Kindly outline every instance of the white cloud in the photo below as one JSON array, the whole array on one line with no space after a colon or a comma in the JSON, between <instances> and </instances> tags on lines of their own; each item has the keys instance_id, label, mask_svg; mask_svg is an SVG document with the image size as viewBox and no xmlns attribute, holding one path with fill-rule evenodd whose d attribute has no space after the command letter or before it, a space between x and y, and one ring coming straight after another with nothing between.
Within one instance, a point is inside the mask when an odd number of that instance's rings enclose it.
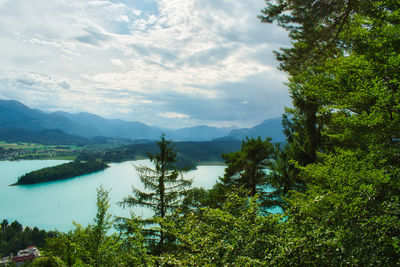
<instances>
[{"instance_id":1,"label":"white cloud","mask_svg":"<svg viewBox=\"0 0 400 267\"><path fill-rule=\"evenodd\" d=\"M126 15L121 15L117 17L116 20L122 22L129 22L129 17Z\"/></svg>"},{"instance_id":2,"label":"white cloud","mask_svg":"<svg viewBox=\"0 0 400 267\"><path fill-rule=\"evenodd\" d=\"M185 114L174 112L163 112L165 113L160 113L159 116L171 119L186 119L190 118L190 116Z\"/></svg>"},{"instance_id":3,"label":"white cloud","mask_svg":"<svg viewBox=\"0 0 400 267\"><path fill-rule=\"evenodd\" d=\"M107 5L111 2L107 1L88 1L88 4L94 6L102 6Z\"/></svg>"},{"instance_id":4,"label":"white cloud","mask_svg":"<svg viewBox=\"0 0 400 267\"><path fill-rule=\"evenodd\" d=\"M132 9L131 12L134 16L140 16L142 13L142 11L137 9Z\"/></svg>"},{"instance_id":5,"label":"white cloud","mask_svg":"<svg viewBox=\"0 0 400 267\"><path fill-rule=\"evenodd\" d=\"M2 46L0 53L0 70L14 70L6 75L0 73L0 91L2 95L28 101L34 105L43 104L47 101L71 111L101 111L103 115L135 119L139 117L154 124L160 123L158 114L174 115L164 110L174 110L176 114L184 115L188 124L213 121L212 114L208 112L207 103L215 106L215 113L225 113L218 109L233 110L242 101L243 116L238 113L223 121L234 124L247 123L242 117L257 117L280 112L264 113L268 109L282 110L282 106L289 103L288 93L281 83L286 77L275 69L272 51L285 43L285 33L273 26L259 23L257 16L264 3L258 0L237 1L215 0L105 1L56 0L50 1L30 0L29 7L24 0L0 1L0 7L7 7L7 11L0 9L0 42ZM12 83L14 89L23 88L18 94L6 88L8 83ZM252 95L266 97L266 101L254 101ZM261 85L257 86L250 80L256 76ZM45 90L53 92L49 97L45 97ZM189 109L198 108L197 115ZM249 101L253 105L245 105L244 101ZM31 73L41 73L38 77ZM52 77L48 81L42 77Z\"/></svg>"},{"instance_id":6,"label":"white cloud","mask_svg":"<svg viewBox=\"0 0 400 267\"><path fill-rule=\"evenodd\" d=\"M111 63L117 66L123 66L123 62L119 59L110 59Z\"/></svg>"},{"instance_id":7,"label":"white cloud","mask_svg":"<svg viewBox=\"0 0 400 267\"><path fill-rule=\"evenodd\" d=\"M53 40L44 38L42 36L38 36L27 40L23 40L23 41L33 45L40 45L44 46L53 47L59 50L61 53L73 55L77 55L76 50L77 45L74 43L70 41L57 40Z\"/></svg>"}]
</instances>

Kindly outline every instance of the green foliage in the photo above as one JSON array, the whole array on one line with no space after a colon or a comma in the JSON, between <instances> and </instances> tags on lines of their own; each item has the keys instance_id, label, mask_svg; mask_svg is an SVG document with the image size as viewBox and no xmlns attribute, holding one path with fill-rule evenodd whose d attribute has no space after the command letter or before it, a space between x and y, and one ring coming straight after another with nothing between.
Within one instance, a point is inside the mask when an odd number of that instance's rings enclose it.
<instances>
[{"instance_id":1,"label":"green foliage","mask_svg":"<svg viewBox=\"0 0 400 267\"><path fill-rule=\"evenodd\" d=\"M108 212L109 204L108 192L101 187L97 191L97 213L93 224L89 225L85 228L75 222L75 228L67 233L58 233L57 236L46 240L45 254L51 256L57 257L64 261L67 266L134 266L141 265L148 262L145 249L143 249L144 245L140 236L128 236L122 232L121 237L115 233L110 235L107 234L112 225L111 216ZM131 222L130 228L139 227Z\"/></svg>"},{"instance_id":2,"label":"green foliage","mask_svg":"<svg viewBox=\"0 0 400 267\"><path fill-rule=\"evenodd\" d=\"M114 251L118 245L117 241L115 236L107 236L107 232L112 226L111 216L108 212L109 206L109 201L108 192L101 187L97 191L97 213L93 225L89 225L86 229L88 240L86 241L90 244L89 249L89 255L91 262L94 266L103 266L112 262L113 255Z\"/></svg>"},{"instance_id":3,"label":"green foliage","mask_svg":"<svg viewBox=\"0 0 400 267\"><path fill-rule=\"evenodd\" d=\"M148 249L146 245L146 241L143 232L140 219L131 214L131 218L126 218L120 219L116 226L119 231L119 236L121 244L121 250L123 252L118 255L121 257L123 263L127 266L154 266L154 260L148 253Z\"/></svg>"},{"instance_id":4,"label":"green foliage","mask_svg":"<svg viewBox=\"0 0 400 267\"><path fill-rule=\"evenodd\" d=\"M74 177L102 170L108 167L103 161L89 161L85 162L77 161L66 163L52 167L49 167L28 173L18 178L18 182L13 185L20 185L33 184L52 181L65 179Z\"/></svg>"},{"instance_id":5,"label":"green foliage","mask_svg":"<svg viewBox=\"0 0 400 267\"><path fill-rule=\"evenodd\" d=\"M19 250L25 249L29 246L33 245L40 248L44 245L46 237L52 237L55 233L51 231L47 232L44 230L40 230L36 227L32 228L28 227L23 227L19 222L15 221L10 224L4 219L1 224L0 233L0 256L9 256L12 252L15 256Z\"/></svg>"},{"instance_id":6,"label":"green foliage","mask_svg":"<svg viewBox=\"0 0 400 267\"><path fill-rule=\"evenodd\" d=\"M226 202L221 209L203 208L198 212L194 213L190 213L185 216L173 216L167 220L163 220L163 225L168 233L176 238L176 247L170 253L161 255L160 260L165 265L171 264L181 266L264 266L268 265L269 250L274 247L280 231L280 216L261 216L256 197L250 198L241 196L244 192L237 192L228 194Z\"/></svg>"},{"instance_id":7,"label":"green foliage","mask_svg":"<svg viewBox=\"0 0 400 267\"><path fill-rule=\"evenodd\" d=\"M294 155L288 153L288 157L303 166L315 162L315 151L334 151L337 146L353 149L361 149L375 152L378 158L388 158L396 166L399 162L399 110L400 96L398 90L399 84L398 61L399 3L390 0L384 1L317 1L281 0L274 3L268 1L268 6L263 11L262 21L267 22L276 21L290 32L290 36L293 41L293 48L283 49L278 58L282 63L282 67L289 75L289 89L292 95L294 108L288 112L294 122L288 140L288 144L294 146Z\"/></svg>"},{"instance_id":8,"label":"green foliage","mask_svg":"<svg viewBox=\"0 0 400 267\"><path fill-rule=\"evenodd\" d=\"M336 266L341 265L360 266L384 266L400 264L400 256L398 230L398 220L400 216L400 209L397 180L392 180L386 171L374 168L374 160L360 152L343 151L337 154L321 156L319 162L300 168L300 174L307 183L308 189L304 192L292 191L287 195L288 207L284 215L262 216L256 198L249 199L240 192L228 195L227 200L220 209L200 208L183 216L176 215L163 221L167 233L176 237L175 248L170 253L161 255L160 261L166 264L184 265L239 266Z\"/></svg>"},{"instance_id":9,"label":"green foliage","mask_svg":"<svg viewBox=\"0 0 400 267\"><path fill-rule=\"evenodd\" d=\"M36 267L64 267L65 265L65 263L60 259L56 257L50 256L48 257L40 257L35 259L29 266Z\"/></svg>"},{"instance_id":10,"label":"green foliage","mask_svg":"<svg viewBox=\"0 0 400 267\"><path fill-rule=\"evenodd\" d=\"M292 47L286 48L281 48L281 53L275 52L278 60L281 62L280 68L294 76L295 74L306 70L310 66L317 64L325 58L331 57L335 55L342 45L340 35L344 30L355 13L363 11L364 8L370 6L370 1L366 0L354 0L350 1L342 0L266 0L267 6L261 12L263 13L259 17L262 22L269 23L277 22L282 27L287 30L292 41Z\"/></svg>"},{"instance_id":11,"label":"green foliage","mask_svg":"<svg viewBox=\"0 0 400 267\"><path fill-rule=\"evenodd\" d=\"M363 266L392 266L400 264L400 257L398 229L398 219L400 215L400 208L397 182L391 181L390 176L382 170L374 169L374 162L358 153L347 151L332 155L325 155L320 163L313 164L303 168L301 173L307 181L308 189L306 193L301 193L293 191L289 201L291 206L287 211L284 231L283 235L285 239L279 245L273 264L278 263L282 265L327 265L336 266L340 265Z\"/></svg>"},{"instance_id":12,"label":"green foliage","mask_svg":"<svg viewBox=\"0 0 400 267\"><path fill-rule=\"evenodd\" d=\"M271 265L399 265L399 241L398 236L400 177L400 126L399 62L400 2L391 0L375 1L354 0L348 1L281 0L268 2L261 18L263 22L276 22L289 31L293 46L276 54L282 68L289 74L289 88L293 101L293 109L287 109L283 122L288 146L276 149L276 155L269 181L287 209L284 238L279 244Z\"/></svg>"},{"instance_id":13,"label":"green foliage","mask_svg":"<svg viewBox=\"0 0 400 267\"><path fill-rule=\"evenodd\" d=\"M220 179L222 183L227 186L242 186L249 190L249 194L253 196L257 193L261 194L264 192L257 187L264 184L266 179L266 169L269 165L269 160L271 157L273 150L273 146L271 143L271 139L262 140L259 136L257 139L249 138L243 140L241 148L239 151L222 155L227 166L225 170L224 177Z\"/></svg>"},{"instance_id":14,"label":"green foliage","mask_svg":"<svg viewBox=\"0 0 400 267\"><path fill-rule=\"evenodd\" d=\"M45 255L52 257L57 257L64 261L67 266L73 266L81 257L85 257L86 255L82 242L81 243L82 237L82 229L77 224L75 229L66 233L59 232L55 237L47 239L46 244L44 251Z\"/></svg>"},{"instance_id":15,"label":"green foliage","mask_svg":"<svg viewBox=\"0 0 400 267\"><path fill-rule=\"evenodd\" d=\"M143 191L133 188L133 196L126 197L121 203L121 205L130 207L135 206L141 206L149 208L155 213L152 218L140 220L142 223L149 226L145 230L146 234L149 238L148 242L151 244L157 244L156 251L161 251L165 248L164 244L166 240L163 229L155 227L158 218L164 218L181 205L182 198L187 189L191 184L191 180L185 180L180 172L175 165L177 153L174 151L170 141L165 139L164 134L157 143L159 149L159 153L153 155L149 155L150 161L154 163L154 168L146 166L140 166L136 167L141 181L147 191Z\"/></svg>"}]
</instances>

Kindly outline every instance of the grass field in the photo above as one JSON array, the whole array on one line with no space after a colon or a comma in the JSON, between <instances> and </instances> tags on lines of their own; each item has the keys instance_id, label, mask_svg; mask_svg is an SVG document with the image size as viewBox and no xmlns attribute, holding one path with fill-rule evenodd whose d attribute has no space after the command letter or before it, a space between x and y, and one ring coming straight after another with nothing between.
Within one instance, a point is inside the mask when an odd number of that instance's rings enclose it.
<instances>
[{"instance_id":1,"label":"grass field","mask_svg":"<svg viewBox=\"0 0 400 267\"><path fill-rule=\"evenodd\" d=\"M80 147L79 147L71 145L45 145L33 143L26 143L22 142L14 143L9 143L2 141L0 141L0 148L6 149L10 149L10 148L14 149L35 150L52 150L59 151L76 150L80 150L84 148Z\"/></svg>"},{"instance_id":2,"label":"grass field","mask_svg":"<svg viewBox=\"0 0 400 267\"><path fill-rule=\"evenodd\" d=\"M40 149L38 150L47 149L53 149L56 147L54 146L45 146L40 144L28 143L7 143L3 141L1 142L0 143L0 147L4 148L5 149L13 148L14 149L31 149L29 150L36 149Z\"/></svg>"},{"instance_id":3,"label":"grass field","mask_svg":"<svg viewBox=\"0 0 400 267\"><path fill-rule=\"evenodd\" d=\"M19 143L8 143L0 140L0 151L3 150L2 155L0 154L1 160L12 160L35 159L55 159L70 160L74 160L79 152L82 148L74 147L76 146L58 145L45 145L33 143L17 142Z\"/></svg>"}]
</instances>

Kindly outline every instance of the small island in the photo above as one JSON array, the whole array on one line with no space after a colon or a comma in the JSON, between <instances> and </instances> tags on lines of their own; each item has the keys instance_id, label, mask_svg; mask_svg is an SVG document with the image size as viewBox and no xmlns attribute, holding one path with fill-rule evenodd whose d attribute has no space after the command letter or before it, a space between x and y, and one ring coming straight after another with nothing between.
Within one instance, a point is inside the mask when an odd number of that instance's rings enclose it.
<instances>
[{"instance_id":1,"label":"small island","mask_svg":"<svg viewBox=\"0 0 400 267\"><path fill-rule=\"evenodd\" d=\"M103 170L109 166L102 161L94 160L89 161L75 161L58 165L53 167L49 167L34 171L26 174L18 178L18 181L11 185L27 185L40 183L53 181L66 179Z\"/></svg>"}]
</instances>

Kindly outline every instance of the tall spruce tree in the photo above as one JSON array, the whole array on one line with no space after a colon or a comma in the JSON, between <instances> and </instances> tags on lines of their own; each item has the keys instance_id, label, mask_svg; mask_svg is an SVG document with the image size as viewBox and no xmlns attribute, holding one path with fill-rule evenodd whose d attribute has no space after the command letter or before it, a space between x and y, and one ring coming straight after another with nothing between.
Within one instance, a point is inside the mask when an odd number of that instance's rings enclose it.
<instances>
[{"instance_id":1,"label":"tall spruce tree","mask_svg":"<svg viewBox=\"0 0 400 267\"><path fill-rule=\"evenodd\" d=\"M185 193L191 185L192 181L183 178L182 173L176 166L176 158L177 154L174 150L171 140L166 140L165 135L161 135L161 140L157 142L159 153L153 155L149 155L150 160L154 165L154 167L144 166L137 166L136 168L139 174L139 178L143 184L146 191L142 191L133 187L133 196L124 198L121 204L128 207L139 206L150 208L154 213L153 217L149 219L141 219L142 223L149 226L144 230L150 245L155 245L154 249L156 253L161 253L167 240L162 227L154 227L158 219L166 217L179 207L182 199Z\"/></svg>"}]
</instances>

